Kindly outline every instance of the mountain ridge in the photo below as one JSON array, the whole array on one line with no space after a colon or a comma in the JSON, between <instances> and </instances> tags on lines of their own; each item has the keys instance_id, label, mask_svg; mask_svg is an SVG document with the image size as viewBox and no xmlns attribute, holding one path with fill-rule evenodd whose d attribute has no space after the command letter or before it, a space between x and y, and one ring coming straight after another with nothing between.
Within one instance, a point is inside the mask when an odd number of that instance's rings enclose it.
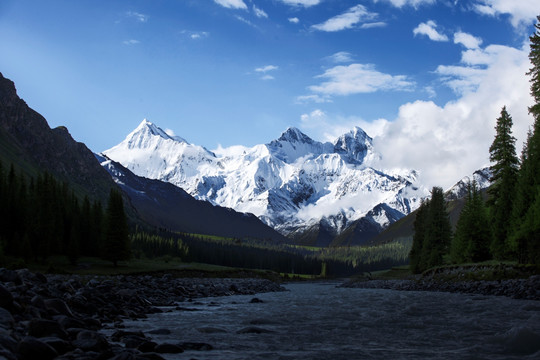
<instances>
[{"instance_id":1,"label":"mountain ridge","mask_svg":"<svg viewBox=\"0 0 540 360\"><path fill-rule=\"evenodd\" d=\"M229 207L241 212L253 213L266 223L287 236L298 236L320 222L327 233L336 236L353 221L370 215L369 211L382 202L405 216L419 205L419 199L428 192L414 184L417 180L416 172L407 170L390 174L370 166L379 157L372 145L372 140L362 129L357 127L339 137L333 142L321 142L314 140L296 128L290 127L275 140L249 148L223 149L217 154L200 146L160 136L165 131L145 131L144 127L154 123L144 121L119 144L102 153L140 176L170 182L182 188L197 199L209 201L215 205ZM405 188L410 195L406 205L401 194ZM134 139L142 139L141 146L133 147ZM365 239L358 237L352 244L364 243ZM378 216L371 219L380 227L378 220L385 217ZM395 213L384 220L396 218ZM323 242L328 242L328 235Z\"/></svg>"}]
</instances>

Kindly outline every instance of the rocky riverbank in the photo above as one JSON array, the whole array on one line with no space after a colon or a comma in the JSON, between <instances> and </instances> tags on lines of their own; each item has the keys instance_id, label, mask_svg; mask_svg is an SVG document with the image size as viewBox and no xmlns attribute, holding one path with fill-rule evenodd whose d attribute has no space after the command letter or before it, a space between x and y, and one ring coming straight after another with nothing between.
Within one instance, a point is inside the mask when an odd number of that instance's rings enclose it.
<instances>
[{"instance_id":1,"label":"rocky riverbank","mask_svg":"<svg viewBox=\"0 0 540 360\"><path fill-rule=\"evenodd\" d=\"M211 350L211 344L197 343L183 343L180 338L176 344L158 344L152 341L152 334L123 332L122 320L145 318L147 314L161 312L159 306L176 306L179 310L183 309L182 303L191 301L196 298L242 294L246 295L285 290L279 284L265 279L176 278L169 274L158 276L145 275L129 276L101 276L45 275L28 271L0 269L0 360L31 359L123 359L161 359L160 353L179 353L185 350ZM106 336L99 331L107 327L112 335Z\"/></svg>"},{"instance_id":2,"label":"rocky riverbank","mask_svg":"<svg viewBox=\"0 0 540 360\"><path fill-rule=\"evenodd\" d=\"M487 273L493 274L493 266L488 269L476 267L467 268L456 266L456 267L437 269L411 279L389 280L365 279L351 279L340 285L341 287L358 288L377 288L398 290L405 291L433 291L442 292L465 293L488 295L503 296L520 299L540 300L540 275L533 275L523 278L515 278L507 279L503 278L496 280L481 280L483 277L490 278ZM503 274L516 270L506 266L501 268Z\"/></svg>"}]
</instances>

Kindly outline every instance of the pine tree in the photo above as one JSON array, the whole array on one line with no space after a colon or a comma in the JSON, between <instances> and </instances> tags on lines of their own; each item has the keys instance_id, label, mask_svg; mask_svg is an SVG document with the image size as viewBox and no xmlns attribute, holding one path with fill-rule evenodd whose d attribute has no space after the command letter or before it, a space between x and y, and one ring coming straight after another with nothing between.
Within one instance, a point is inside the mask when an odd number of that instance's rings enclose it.
<instances>
[{"instance_id":1,"label":"pine tree","mask_svg":"<svg viewBox=\"0 0 540 360\"><path fill-rule=\"evenodd\" d=\"M494 163L490 168L493 174L491 180L492 184L488 191L491 197L489 202L493 235L491 246L491 251L496 259L502 259L509 256L508 251L509 249L507 240L510 233L510 223L508 220L508 214L512 211L515 194L515 185L517 181L517 177L519 162L516 154L515 145L516 140L512 135L512 118L507 112L505 107L502 108L501 115L497 120L496 131L496 136L489 150L490 154L490 161Z\"/></svg>"},{"instance_id":2,"label":"pine tree","mask_svg":"<svg viewBox=\"0 0 540 360\"><path fill-rule=\"evenodd\" d=\"M122 196L118 190L111 189L106 214L106 234L103 257L107 260L112 261L115 268L119 260L128 260L130 256L129 230L128 229L127 219L124 210Z\"/></svg>"},{"instance_id":3,"label":"pine tree","mask_svg":"<svg viewBox=\"0 0 540 360\"><path fill-rule=\"evenodd\" d=\"M482 197L475 182L468 183L468 193L464 207L460 214L456 228L456 232L452 241L450 254L452 261L456 263L471 262L478 262L486 260L490 258L490 253L489 249L491 238L489 219L484 204Z\"/></svg>"},{"instance_id":4,"label":"pine tree","mask_svg":"<svg viewBox=\"0 0 540 360\"><path fill-rule=\"evenodd\" d=\"M539 247L540 238L538 236L539 228L537 227L538 222L526 220L534 210L530 210L535 206L540 185L540 16L536 18L538 21L535 27L535 32L530 38L531 43L529 57L532 67L527 74L531 76L531 94L534 100L534 104L529 108L529 112L533 117L534 121L532 129L529 132L527 140L522 153L521 167L519 171L515 203L512 213L512 230L511 243L516 250L518 261L522 263L538 261L538 258L534 259L534 255L529 253L529 250Z\"/></svg>"},{"instance_id":5,"label":"pine tree","mask_svg":"<svg viewBox=\"0 0 540 360\"><path fill-rule=\"evenodd\" d=\"M452 235L452 230L448 215L446 208L446 204L442 188L435 186L432 190L432 195L430 203L429 210L427 217L427 224L421 257L426 263L426 268L442 265L444 261L444 257L449 251Z\"/></svg>"},{"instance_id":6,"label":"pine tree","mask_svg":"<svg viewBox=\"0 0 540 360\"><path fill-rule=\"evenodd\" d=\"M422 252L424 239L425 237L427 221L427 216L429 209L429 200L424 200L421 204L418 210L417 209L414 225L414 229L413 242L409 256L410 260L410 268L413 273L420 273L425 270L424 264L422 262Z\"/></svg>"}]
</instances>

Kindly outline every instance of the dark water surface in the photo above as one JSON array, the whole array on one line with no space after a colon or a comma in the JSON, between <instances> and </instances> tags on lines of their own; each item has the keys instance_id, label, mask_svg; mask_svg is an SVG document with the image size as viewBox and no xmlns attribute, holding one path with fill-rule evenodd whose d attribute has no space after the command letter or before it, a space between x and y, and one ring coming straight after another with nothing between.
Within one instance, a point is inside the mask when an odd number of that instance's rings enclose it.
<instances>
[{"instance_id":1,"label":"dark water surface","mask_svg":"<svg viewBox=\"0 0 540 360\"><path fill-rule=\"evenodd\" d=\"M391 290L336 288L336 283L302 283L286 285L288 292L259 294L255 296L263 303L249 303L253 296L233 296L202 299L192 303L186 302L179 305L199 311L175 311L152 315L146 320L125 322L126 330L141 330L146 333L152 329L167 328L173 332L169 335L150 335L157 343L202 342L210 344L215 348L210 351L189 351L176 355L164 355L169 359L435 359L540 359L540 301L518 300L501 297L425 292L404 292Z\"/></svg>"}]
</instances>

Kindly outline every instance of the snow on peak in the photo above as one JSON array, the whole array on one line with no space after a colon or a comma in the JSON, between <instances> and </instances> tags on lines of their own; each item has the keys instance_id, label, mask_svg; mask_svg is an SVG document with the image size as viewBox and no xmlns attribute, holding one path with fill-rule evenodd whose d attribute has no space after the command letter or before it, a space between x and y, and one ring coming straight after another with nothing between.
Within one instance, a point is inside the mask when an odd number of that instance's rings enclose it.
<instances>
[{"instance_id":1,"label":"snow on peak","mask_svg":"<svg viewBox=\"0 0 540 360\"><path fill-rule=\"evenodd\" d=\"M366 166L366 161L374 153L370 137L361 128L355 128L332 142L321 142L314 140L296 128L290 127L276 140L252 147L235 146L216 150L217 156L200 146L189 144L180 138L171 136L157 126L145 119L123 142L103 153L111 159L120 163L138 175L153 179L159 179L177 185L196 198L243 212L251 212L273 227L286 234L307 224L320 221L323 216L346 215L343 224L363 216L377 204L384 203L404 215L414 210L414 206L403 206L401 197L405 189L411 187L411 183L404 177L391 175Z\"/></svg>"},{"instance_id":2,"label":"snow on peak","mask_svg":"<svg viewBox=\"0 0 540 360\"><path fill-rule=\"evenodd\" d=\"M350 162L359 164L363 163L369 152L373 153L372 138L367 135L364 130L359 127L355 127L354 129L338 138L334 142L334 151L343 156Z\"/></svg>"},{"instance_id":3,"label":"snow on peak","mask_svg":"<svg viewBox=\"0 0 540 360\"><path fill-rule=\"evenodd\" d=\"M286 131L284 131L278 139L277 141L279 142L302 143L313 144L314 140L302 132L297 128L293 127L289 127Z\"/></svg>"},{"instance_id":4,"label":"snow on peak","mask_svg":"<svg viewBox=\"0 0 540 360\"><path fill-rule=\"evenodd\" d=\"M150 138L154 136L160 137L164 139L187 143L187 141L182 138L178 136L171 135L145 118L137 127L137 128L128 135L125 140L129 141L130 145L133 147L140 147Z\"/></svg>"}]
</instances>

